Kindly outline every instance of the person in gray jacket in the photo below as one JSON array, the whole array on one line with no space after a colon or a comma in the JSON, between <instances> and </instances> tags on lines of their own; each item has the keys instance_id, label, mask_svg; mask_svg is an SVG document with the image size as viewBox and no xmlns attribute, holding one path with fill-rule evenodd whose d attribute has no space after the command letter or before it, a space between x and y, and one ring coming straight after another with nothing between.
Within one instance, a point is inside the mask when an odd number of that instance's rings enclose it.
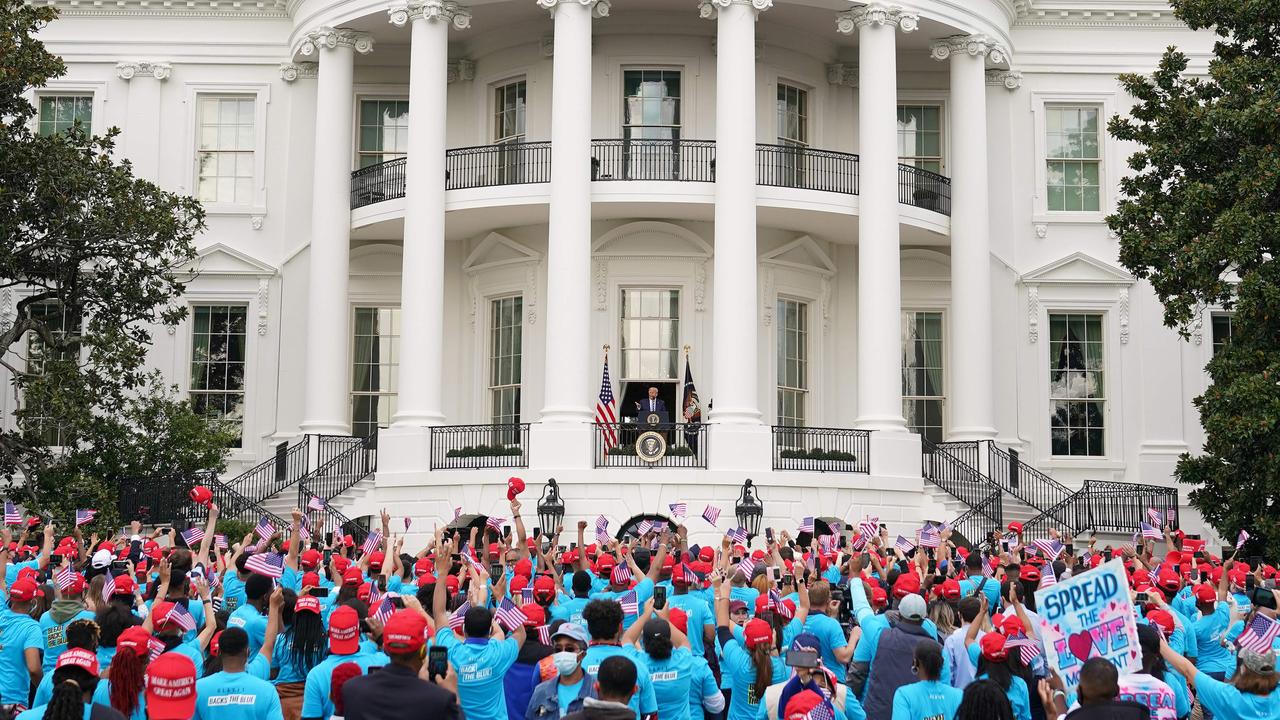
<instances>
[{"instance_id":1,"label":"person in gray jacket","mask_svg":"<svg viewBox=\"0 0 1280 720\"><path fill-rule=\"evenodd\" d=\"M596 698L595 678L586 672L581 665L589 643L588 635L581 625L564 621L550 637L554 653L551 657L557 671L557 676L541 683L534 688L525 716L525 720L557 720L568 714L580 711L586 698Z\"/></svg>"}]
</instances>

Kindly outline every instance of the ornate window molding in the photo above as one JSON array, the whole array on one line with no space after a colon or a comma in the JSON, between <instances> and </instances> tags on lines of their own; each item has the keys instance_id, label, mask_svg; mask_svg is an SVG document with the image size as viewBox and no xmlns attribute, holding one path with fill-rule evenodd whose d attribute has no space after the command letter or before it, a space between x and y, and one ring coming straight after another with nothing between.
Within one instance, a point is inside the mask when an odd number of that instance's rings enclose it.
<instances>
[{"instance_id":1,"label":"ornate window molding","mask_svg":"<svg viewBox=\"0 0 1280 720\"><path fill-rule=\"evenodd\" d=\"M133 61L131 62L117 62L116 67L116 74L121 80L129 81L138 76L149 76L161 82L170 78L172 71L171 63L165 62L143 61Z\"/></svg>"}]
</instances>

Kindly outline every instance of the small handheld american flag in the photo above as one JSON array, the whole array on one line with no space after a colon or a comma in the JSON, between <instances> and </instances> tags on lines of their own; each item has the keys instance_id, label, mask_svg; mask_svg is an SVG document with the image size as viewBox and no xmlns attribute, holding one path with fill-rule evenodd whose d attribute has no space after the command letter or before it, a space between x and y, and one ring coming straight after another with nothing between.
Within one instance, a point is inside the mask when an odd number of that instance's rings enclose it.
<instances>
[{"instance_id":1,"label":"small handheld american flag","mask_svg":"<svg viewBox=\"0 0 1280 720\"><path fill-rule=\"evenodd\" d=\"M104 601L109 601L112 595L114 594L116 585L115 583L114 576L108 572L102 589L102 597Z\"/></svg>"},{"instance_id":2,"label":"small handheld american flag","mask_svg":"<svg viewBox=\"0 0 1280 720\"><path fill-rule=\"evenodd\" d=\"M455 521L461 516L462 510L462 506L455 506L453 516L453 521Z\"/></svg>"},{"instance_id":3,"label":"small handheld american flag","mask_svg":"<svg viewBox=\"0 0 1280 720\"><path fill-rule=\"evenodd\" d=\"M8 525L12 525L21 524L22 520L22 515L16 504L10 501L5 501L4 506L4 522Z\"/></svg>"},{"instance_id":4,"label":"small handheld american flag","mask_svg":"<svg viewBox=\"0 0 1280 720\"><path fill-rule=\"evenodd\" d=\"M262 517L254 528L254 533L264 541L268 540L275 534L276 529L267 517Z\"/></svg>"},{"instance_id":5,"label":"small handheld american flag","mask_svg":"<svg viewBox=\"0 0 1280 720\"><path fill-rule=\"evenodd\" d=\"M1237 551L1241 549L1245 543L1249 540L1251 536L1247 531L1242 529L1239 534L1235 548Z\"/></svg>"},{"instance_id":6,"label":"small handheld american flag","mask_svg":"<svg viewBox=\"0 0 1280 720\"><path fill-rule=\"evenodd\" d=\"M549 625L542 625L537 627L539 642L545 645L551 645L551 633Z\"/></svg>"},{"instance_id":7,"label":"small handheld american flag","mask_svg":"<svg viewBox=\"0 0 1280 720\"><path fill-rule=\"evenodd\" d=\"M374 618L381 623L385 624L391 616L395 612L396 608L392 600L392 594L388 592L387 596L384 596L373 615Z\"/></svg>"},{"instance_id":8,"label":"small handheld american flag","mask_svg":"<svg viewBox=\"0 0 1280 720\"><path fill-rule=\"evenodd\" d=\"M668 505L673 518L678 519L684 519L687 515L688 507L686 502L678 502Z\"/></svg>"},{"instance_id":9,"label":"small handheld american flag","mask_svg":"<svg viewBox=\"0 0 1280 720\"><path fill-rule=\"evenodd\" d=\"M633 590L621 596L618 600L622 608L624 614L631 615L639 614L638 594Z\"/></svg>"},{"instance_id":10,"label":"small handheld american flag","mask_svg":"<svg viewBox=\"0 0 1280 720\"><path fill-rule=\"evenodd\" d=\"M75 515L75 525L78 527L92 522L98 511L91 509L77 509Z\"/></svg>"},{"instance_id":11,"label":"small handheld american flag","mask_svg":"<svg viewBox=\"0 0 1280 720\"><path fill-rule=\"evenodd\" d=\"M629 585L633 576L627 563L623 562L616 565L611 572L611 581L617 585Z\"/></svg>"},{"instance_id":12,"label":"small handheld american flag","mask_svg":"<svg viewBox=\"0 0 1280 720\"><path fill-rule=\"evenodd\" d=\"M173 607L165 617L164 621L174 623L186 633L195 629L196 625L195 619L188 609L182 605L175 603Z\"/></svg>"},{"instance_id":13,"label":"small handheld american flag","mask_svg":"<svg viewBox=\"0 0 1280 720\"><path fill-rule=\"evenodd\" d=\"M521 626L526 622L527 617L522 610L507 598L503 598L495 611L495 615L499 622L505 629L509 631Z\"/></svg>"},{"instance_id":14,"label":"small handheld american flag","mask_svg":"<svg viewBox=\"0 0 1280 720\"><path fill-rule=\"evenodd\" d=\"M380 532L371 530L361 547L362 552L367 555L378 549L382 541L382 536Z\"/></svg>"},{"instance_id":15,"label":"small handheld american flag","mask_svg":"<svg viewBox=\"0 0 1280 720\"><path fill-rule=\"evenodd\" d=\"M534 589L527 586L521 590L521 597L523 605L524 604L534 603Z\"/></svg>"},{"instance_id":16,"label":"small handheld american flag","mask_svg":"<svg viewBox=\"0 0 1280 720\"><path fill-rule=\"evenodd\" d=\"M731 529L726 532L727 537L735 544L742 544L747 542L747 534L744 528L739 527Z\"/></svg>"},{"instance_id":17,"label":"small handheld american flag","mask_svg":"<svg viewBox=\"0 0 1280 720\"><path fill-rule=\"evenodd\" d=\"M1140 531L1143 539L1149 539L1158 540L1163 536L1159 529L1148 523L1142 522L1140 525Z\"/></svg>"},{"instance_id":18,"label":"small handheld american flag","mask_svg":"<svg viewBox=\"0 0 1280 720\"><path fill-rule=\"evenodd\" d=\"M814 517L810 516L802 519L798 529L798 533L813 533L815 528L815 521Z\"/></svg>"},{"instance_id":19,"label":"small handheld american flag","mask_svg":"<svg viewBox=\"0 0 1280 720\"><path fill-rule=\"evenodd\" d=\"M746 578L751 579L755 567L755 561L750 557L744 557L739 564L738 568Z\"/></svg>"},{"instance_id":20,"label":"small handheld american flag","mask_svg":"<svg viewBox=\"0 0 1280 720\"><path fill-rule=\"evenodd\" d=\"M637 524L636 533L642 537L652 531L654 526L654 521L646 519Z\"/></svg>"},{"instance_id":21,"label":"small handheld american flag","mask_svg":"<svg viewBox=\"0 0 1280 720\"><path fill-rule=\"evenodd\" d=\"M308 509L317 511L325 509L325 502L320 498L312 495L308 502Z\"/></svg>"},{"instance_id":22,"label":"small handheld american flag","mask_svg":"<svg viewBox=\"0 0 1280 720\"><path fill-rule=\"evenodd\" d=\"M1042 570L1040 584L1040 588L1047 588L1057 584L1057 579L1052 561L1044 563Z\"/></svg>"},{"instance_id":23,"label":"small handheld american flag","mask_svg":"<svg viewBox=\"0 0 1280 720\"><path fill-rule=\"evenodd\" d=\"M471 607L470 602L465 602L458 607L450 617L448 621L448 625L452 630L457 631L464 626L465 616Z\"/></svg>"},{"instance_id":24,"label":"small handheld american flag","mask_svg":"<svg viewBox=\"0 0 1280 720\"><path fill-rule=\"evenodd\" d=\"M77 575L70 565L65 565L57 571L54 578L56 586L59 590L64 592L73 585L76 579Z\"/></svg>"},{"instance_id":25,"label":"small handheld american flag","mask_svg":"<svg viewBox=\"0 0 1280 720\"><path fill-rule=\"evenodd\" d=\"M703 519L712 525L715 526L721 511L717 508L711 505L707 505L702 514Z\"/></svg>"},{"instance_id":26,"label":"small handheld american flag","mask_svg":"<svg viewBox=\"0 0 1280 720\"><path fill-rule=\"evenodd\" d=\"M222 534L214 534L214 541L215 547L221 550L226 550L229 548L226 535Z\"/></svg>"},{"instance_id":27,"label":"small handheld american flag","mask_svg":"<svg viewBox=\"0 0 1280 720\"><path fill-rule=\"evenodd\" d=\"M1065 546L1055 538L1034 539L1031 544L1042 553L1051 562L1059 558L1065 549Z\"/></svg>"},{"instance_id":28,"label":"small handheld american flag","mask_svg":"<svg viewBox=\"0 0 1280 720\"><path fill-rule=\"evenodd\" d=\"M193 527L180 533L181 537L188 548L195 548L200 541L204 538L206 532L202 529L197 527Z\"/></svg>"},{"instance_id":29,"label":"small handheld american flag","mask_svg":"<svg viewBox=\"0 0 1280 720\"><path fill-rule=\"evenodd\" d=\"M154 637L148 638L148 648L149 660L153 661L160 657L164 653L166 646L164 642Z\"/></svg>"},{"instance_id":30,"label":"small handheld american flag","mask_svg":"<svg viewBox=\"0 0 1280 720\"><path fill-rule=\"evenodd\" d=\"M506 521L504 517L489 515L486 521L486 526L500 533L503 525Z\"/></svg>"},{"instance_id":31,"label":"small handheld american flag","mask_svg":"<svg viewBox=\"0 0 1280 720\"><path fill-rule=\"evenodd\" d=\"M1161 511L1154 508L1148 508L1147 515L1152 525L1159 527L1162 525L1162 515Z\"/></svg>"},{"instance_id":32,"label":"small handheld american flag","mask_svg":"<svg viewBox=\"0 0 1280 720\"><path fill-rule=\"evenodd\" d=\"M916 546L914 542L899 534L895 542L895 548L906 554L914 550Z\"/></svg>"},{"instance_id":33,"label":"small handheld american flag","mask_svg":"<svg viewBox=\"0 0 1280 720\"><path fill-rule=\"evenodd\" d=\"M1030 638L1023 633L1018 633L1009 638L1006 644L1006 649L1018 648L1020 653L1020 659L1024 665L1029 665L1034 658L1042 653L1039 644L1034 640Z\"/></svg>"},{"instance_id":34,"label":"small handheld american flag","mask_svg":"<svg viewBox=\"0 0 1280 720\"><path fill-rule=\"evenodd\" d=\"M937 548L941 546L941 538L937 527L926 526L921 532L920 537L920 544L922 547Z\"/></svg>"},{"instance_id":35,"label":"small handheld american flag","mask_svg":"<svg viewBox=\"0 0 1280 720\"><path fill-rule=\"evenodd\" d=\"M859 523L859 532L869 540L879 534L879 523L877 517L870 517Z\"/></svg>"},{"instance_id":36,"label":"small handheld american flag","mask_svg":"<svg viewBox=\"0 0 1280 720\"><path fill-rule=\"evenodd\" d=\"M1276 638L1280 633L1280 622L1258 613L1237 639L1237 644L1242 648L1248 648L1260 653L1265 653L1271 649Z\"/></svg>"},{"instance_id":37,"label":"small handheld american flag","mask_svg":"<svg viewBox=\"0 0 1280 720\"><path fill-rule=\"evenodd\" d=\"M284 562L281 553L255 553L246 560L245 567L249 571L272 578L282 578Z\"/></svg>"}]
</instances>

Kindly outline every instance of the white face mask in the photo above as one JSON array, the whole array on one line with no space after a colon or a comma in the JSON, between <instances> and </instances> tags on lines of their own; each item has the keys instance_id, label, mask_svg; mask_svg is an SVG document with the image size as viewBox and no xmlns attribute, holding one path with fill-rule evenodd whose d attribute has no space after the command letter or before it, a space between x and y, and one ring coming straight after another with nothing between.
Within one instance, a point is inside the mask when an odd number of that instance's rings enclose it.
<instances>
[{"instance_id":1,"label":"white face mask","mask_svg":"<svg viewBox=\"0 0 1280 720\"><path fill-rule=\"evenodd\" d=\"M567 676L573 674L577 669L579 664L577 652L563 651L552 654L552 658L553 662L558 672L561 676Z\"/></svg>"}]
</instances>

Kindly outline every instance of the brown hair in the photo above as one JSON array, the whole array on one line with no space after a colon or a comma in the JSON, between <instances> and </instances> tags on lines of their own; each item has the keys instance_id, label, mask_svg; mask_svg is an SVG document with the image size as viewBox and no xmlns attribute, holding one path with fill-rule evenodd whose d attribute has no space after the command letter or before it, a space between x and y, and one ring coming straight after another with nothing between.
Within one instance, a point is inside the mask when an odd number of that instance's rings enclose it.
<instances>
[{"instance_id":1,"label":"brown hair","mask_svg":"<svg viewBox=\"0 0 1280 720\"><path fill-rule=\"evenodd\" d=\"M822 613L826 611L831 599L830 585L827 581L823 580L814 583L809 589L809 597L810 605L817 612Z\"/></svg>"},{"instance_id":2,"label":"brown hair","mask_svg":"<svg viewBox=\"0 0 1280 720\"><path fill-rule=\"evenodd\" d=\"M1280 684L1280 674L1275 671L1264 673L1259 673L1250 669L1241 662L1238 671L1232 684L1241 692L1263 696L1269 696Z\"/></svg>"},{"instance_id":3,"label":"brown hair","mask_svg":"<svg viewBox=\"0 0 1280 720\"><path fill-rule=\"evenodd\" d=\"M761 643L751 650L751 658L755 668L756 675L752 690L757 703L762 701L766 690L772 682L772 664L771 655L772 643Z\"/></svg>"}]
</instances>

